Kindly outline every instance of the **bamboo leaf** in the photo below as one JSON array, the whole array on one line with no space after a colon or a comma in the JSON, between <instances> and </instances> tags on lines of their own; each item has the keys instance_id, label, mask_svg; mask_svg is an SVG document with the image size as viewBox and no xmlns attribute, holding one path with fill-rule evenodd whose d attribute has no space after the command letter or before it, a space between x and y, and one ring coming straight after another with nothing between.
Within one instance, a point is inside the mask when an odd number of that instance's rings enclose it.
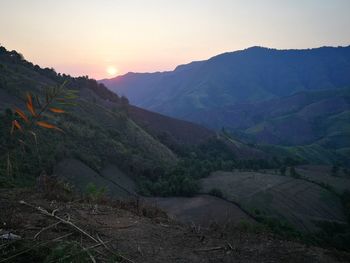
<instances>
[{"instance_id":1,"label":"bamboo leaf","mask_svg":"<svg viewBox=\"0 0 350 263\"><path fill-rule=\"evenodd\" d=\"M28 101L26 104L27 108L31 114L35 117L36 115L35 110L32 104Z\"/></svg>"},{"instance_id":2,"label":"bamboo leaf","mask_svg":"<svg viewBox=\"0 0 350 263\"><path fill-rule=\"evenodd\" d=\"M65 113L65 111L61 109L57 108L49 108L50 111L56 113Z\"/></svg>"},{"instance_id":3,"label":"bamboo leaf","mask_svg":"<svg viewBox=\"0 0 350 263\"><path fill-rule=\"evenodd\" d=\"M15 110L15 114L16 113L27 123L29 123L29 119L28 118L23 111L18 108L16 108Z\"/></svg>"},{"instance_id":4,"label":"bamboo leaf","mask_svg":"<svg viewBox=\"0 0 350 263\"><path fill-rule=\"evenodd\" d=\"M33 105L32 96L30 93L27 93L27 100L26 104L27 108L33 116L36 116L35 110Z\"/></svg>"},{"instance_id":5,"label":"bamboo leaf","mask_svg":"<svg viewBox=\"0 0 350 263\"><path fill-rule=\"evenodd\" d=\"M53 129L63 132L63 130L52 124L42 121L37 121L36 124L41 127L49 129Z\"/></svg>"},{"instance_id":6,"label":"bamboo leaf","mask_svg":"<svg viewBox=\"0 0 350 263\"><path fill-rule=\"evenodd\" d=\"M32 98L32 96L28 91L27 96L27 103L30 103L28 104L33 105Z\"/></svg>"},{"instance_id":7,"label":"bamboo leaf","mask_svg":"<svg viewBox=\"0 0 350 263\"><path fill-rule=\"evenodd\" d=\"M13 130L12 128L11 132L13 133L15 128L16 128L22 132L23 132L23 130L21 126L17 120L13 120L12 123Z\"/></svg>"}]
</instances>

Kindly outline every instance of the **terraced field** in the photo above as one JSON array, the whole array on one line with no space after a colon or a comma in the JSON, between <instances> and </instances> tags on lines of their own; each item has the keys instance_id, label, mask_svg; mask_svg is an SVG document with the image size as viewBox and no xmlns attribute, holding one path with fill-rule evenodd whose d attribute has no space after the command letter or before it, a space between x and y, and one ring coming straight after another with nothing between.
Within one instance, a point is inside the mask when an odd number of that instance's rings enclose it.
<instances>
[{"instance_id":1,"label":"terraced field","mask_svg":"<svg viewBox=\"0 0 350 263\"><path fill-rule=\"evenodd\" d=\"M350 190L350 176L344 174L342 170L339 170L339 171L336 176L332 175L331 167L330 166L318 165L304 165L302 166L296 167L296 170L299 174L308 179L314 181L318 183L322 183L331 186L336 192L341 193L346 190Z\"/></svg>"},{"instance_id":2,"label":"terraced field","mask_svg":"<svg viewBox=\"0 0 350 263\"><path fill-rule=\"evenodd\" d=\"M98 188L104 188L106 191L106 195L110 197L123 199L124 198L129 198L134 196L136 186L134 182L126 175L119 170L116 166L112 165L108 165L104 168L100 174L90 168L80 161L75 159L64 159L55 166L54 170L54 174L59 178L64 180L68 182L75 187L78 191L83 193L86 192L88 186L91 182Z\"/></svg>"},{"instance_id":3,"label":"terraced field","mask_svg":"<svg viewBox=\"0 0 350 263\"><path fill-rule=\"evenodd\" d=\"M186 223L194 223L197 225L208 226L212 223L224 224L229 223L236 224L242 221L254 223L254 219L243 211L236 205L232 203L213 196L205 195L200 195L193 197L154 197L145 199L146 203L150 204L163 210L171 217L176 220Z\"/></svg>"},{"instance_id":4,"label":"terraced field","mask_svg":"<svg viewBox=\"0 0 350 263\"><path fill-rule=\"evenodd\" d=\"M202 192L207 194L213 189L219 189L222 193L224 198L230 201L236 202L249 212L275 218L286 221L300 230L313 231L318 229L314 221L333 221L341 223L345 223L346 221L339 198L334 194L326 190L315 184L286 176L281 176L274 174L268 174L253 172L215 172L209 177L201 180Z\"/></svg>"}]
</instances>

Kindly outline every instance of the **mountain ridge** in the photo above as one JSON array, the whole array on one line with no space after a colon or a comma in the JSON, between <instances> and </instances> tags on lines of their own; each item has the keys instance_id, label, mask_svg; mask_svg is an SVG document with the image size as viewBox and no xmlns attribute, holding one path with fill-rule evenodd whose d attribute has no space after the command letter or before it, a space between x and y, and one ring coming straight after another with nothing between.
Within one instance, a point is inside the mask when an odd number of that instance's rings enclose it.
<instances>
[{"instance_id":1,"label":"mountain ridge","mask_svg":"<svg viewBox=\"0 0 350 263\"><path fill-rule=\"evenodd\" d=\"M195 61L188 64L180 65L172 71L149 73L127 74L111 79L106 79L99 81L112 90L126 95L133 104L171 116L183 118L187 114L181 111L181 106L177 107L171 103L174 99L179 105L183 104L191 109L210 108L246 101L255 101L292 94L297 91L308 89L317 89L342 87L349 84L350 80L345 74L349 69L350 46L343 47L325 47L299 50L295 49L283 50L258 47L253 47L238 51L223 53L203 61ZM337 73L328 63L334 60L346 68L346 72L342 73L340 78L335 78ZM210 104L209 99L219 95L226 91L226 101L219 101ZM277 78L281 83L268 79L266 75L276 74L272 70L278 71L281 76L270 78ZM320 62L322 67L316 71L311 69ZM310 77L304 73L305 68L315 75ZM284 74L290 78L289 82L283 83ZM194 94L199 88L203 94ZM323 80L324 70L328 75ZM280 69L287 63L288 68ZM298 58L288 58L296 54ZM293 71L292 75L288 76L288 71ZM301 62L309 63L303 67ZM270 70L265 69L269 66L274 68ZM220 87L224 92L216 91ZM180 93L182 99L177 98ZM249 91L243 92L243 88ZM341 57L345 54L345 58Z\"/></svg>"},{"instance_id":2,"label":"mountain ridge","mask_svg":"<svg viewBox=\"0 0 350 263\"><path fill-rule=\"evenodd\" d=\"M193 122L218 131L224 128L231 132L244 141L251 143L279 145L286 147L322 148L322 152L331 151L339 152L343 161L348 154L346 141L350 138L350 134L346 125L341 123L339 118L332 119L332 115L346 113L350 107L350 103L348 91L350 87L350 46L338 47L326 47L306 49L296 49L280 50L255 46L243 50L223 53L204 61L200 61L178 66L174 71L168 72L143 75L124 75L113 79L102 81L110 90L123 93L137 106L169 116ZM335 119L340 130L336 137L331 127ZM329 156L339 155L333 152Z\"/></svg>"}]
</instances>

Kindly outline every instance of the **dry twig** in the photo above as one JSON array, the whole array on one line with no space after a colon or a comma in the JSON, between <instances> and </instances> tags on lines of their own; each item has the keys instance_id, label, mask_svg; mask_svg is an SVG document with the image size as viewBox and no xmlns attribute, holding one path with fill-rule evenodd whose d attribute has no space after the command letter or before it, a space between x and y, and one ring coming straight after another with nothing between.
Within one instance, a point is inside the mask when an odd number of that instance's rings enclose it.
<instances>
[{"instance_id":1,"label":"dry twig","mask_svg":"<svg viewBox=\"0 0 350 263\"><path fill-rule=\"evenodd\" d=\"M99 243L99 241L82 229L68 220L66 220L60 217L55 215L55 213L50 213L46 210L40 207L36 207L22 200L19 203L33 208L37 210L43 214L47 216L52 217L58 220L63 223L71 226L77 230L81 233L93 240L94 242Z\"/></svg>"},{"instance_id":2,"label":"dry twig","mask_svg":"<svg viewBox=\"0 0 350 263\"><path fill-rule=\"evenodd\" d=\"M193 250L196 252L207 252L220 250L224 250L225 248L226 247L219 246L217 247L205 248Z\"/></svg>"},{"instance_id":3,"label":"dry twig","mask_svg":"<svg viewBox=\"0 0 350 263\"><path fill-rule=\"evenodd\" d=\"M62 222L58 221L60 222L57 222L51 225L41 229L34 237L35 240L43 231L44 231L56 226L60 224Z\"/></svg>"}]
</instances>

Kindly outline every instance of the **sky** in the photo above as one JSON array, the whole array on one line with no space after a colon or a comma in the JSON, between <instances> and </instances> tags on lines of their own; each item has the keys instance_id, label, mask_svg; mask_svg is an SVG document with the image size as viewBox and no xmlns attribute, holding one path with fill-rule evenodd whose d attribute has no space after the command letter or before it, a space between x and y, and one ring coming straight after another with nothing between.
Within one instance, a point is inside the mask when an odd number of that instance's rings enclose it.
<instances>
[{"instance_id":1,"label":"sky","mask_svg":"<svg viewBox=\"0 0 350 263\"><path fill-rule=\"evenodd\" d=\"M195 60L203 60L224 52L239 50L254 46L262 46L281 49L308 48L324 46L350 46L350 0L54 0L0 0L0 44L10 50L15 50L23 54L26 59L43 67L52 67L58 72L79 76L86 75L97 79L108 78L129 72L148 72L172 70L178 65L188 63Z\"/></svg>"}]
</instances>

